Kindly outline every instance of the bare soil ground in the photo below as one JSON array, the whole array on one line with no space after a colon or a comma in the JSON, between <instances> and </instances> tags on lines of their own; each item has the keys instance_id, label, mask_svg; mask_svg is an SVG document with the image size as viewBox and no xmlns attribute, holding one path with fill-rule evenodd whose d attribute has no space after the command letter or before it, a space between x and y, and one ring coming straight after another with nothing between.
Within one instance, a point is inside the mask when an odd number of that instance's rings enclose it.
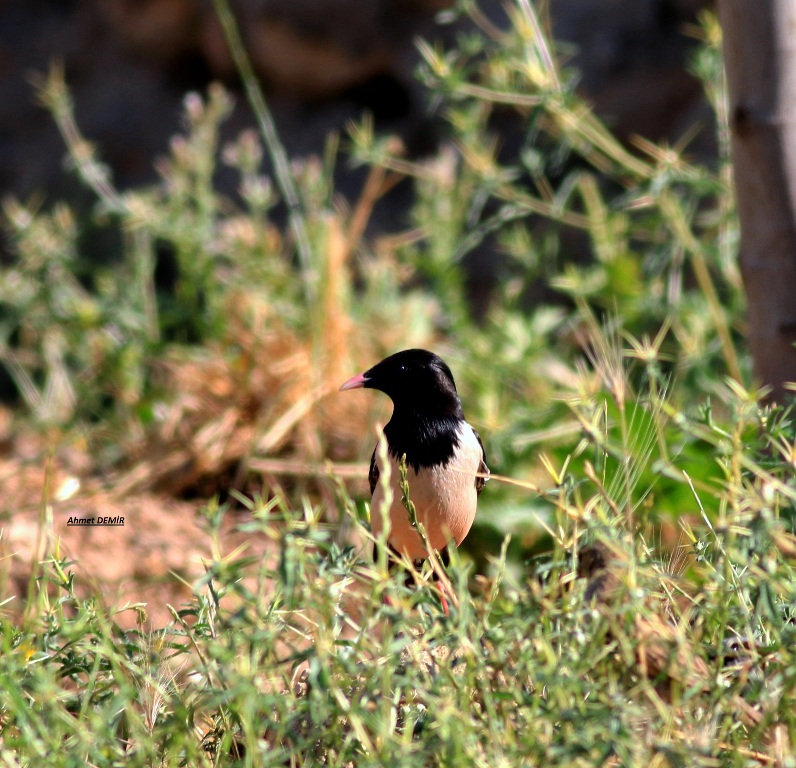
<instances>
[{"instance_id":1,"label":"bare soil ground","mask_svg":"<svg viewBox=\"0 0 796 768\"><path fill-rule=\"evenodd\" d=\"M204 574L204 563L211 561L211 539L199 510L207 503L203 500L185 501L145 491L120 496L102 486L98 481L81 477L74 462L56 457L42 458L39 440L15 439L12 450L0 451L0 600L13 599L2 607L6 614L17 615L22 612L31 574L43 552L58 553L72 562L78 594L100 593L106 605L119 609L129 603L146 603L146 626L163 627L172 619L168 604L178 609L191 598L191 584ZM221 532L225 552L245 544L248 554L265 556L274 546L264 538L246 536L234 530L241 517L230 513ZM123 525L90 526L69 524L69 520L100 517L123 519ZM136 610L125 610L115 616L121 626L132 627L138 619Z\"/></svg>"}]
</instances>

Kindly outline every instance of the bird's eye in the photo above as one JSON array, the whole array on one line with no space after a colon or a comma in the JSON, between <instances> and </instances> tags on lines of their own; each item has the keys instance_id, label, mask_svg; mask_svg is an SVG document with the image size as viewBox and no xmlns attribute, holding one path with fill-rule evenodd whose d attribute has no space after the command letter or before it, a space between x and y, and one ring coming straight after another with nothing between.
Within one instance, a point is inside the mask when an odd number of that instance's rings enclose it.
<instances>
[{"instance_id":1,"label":"bird's eye","mask_svg":"<svg viewBox=\"0 0 796 768\"><path fill-rule=\"evenodd\" d=\"M399 371L402 373L406 372L407 368L408 367L404 364L401 364L399 367Z\"/></svg>"}]
</instances>

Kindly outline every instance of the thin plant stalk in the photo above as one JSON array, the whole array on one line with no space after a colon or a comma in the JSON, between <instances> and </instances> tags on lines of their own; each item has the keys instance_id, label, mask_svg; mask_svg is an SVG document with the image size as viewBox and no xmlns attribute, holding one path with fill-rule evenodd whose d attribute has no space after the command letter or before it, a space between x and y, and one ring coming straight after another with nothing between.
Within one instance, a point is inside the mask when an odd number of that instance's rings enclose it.
<instances>
[{"instance_id":1,"label":"thin plant stalk","mask_svg":"<svg viewBox=\"0 0 796 768\"><path fill-rule=\"evenodd\" d=\"M275 123L242 41L237 23L227 0L214 0L214 6L225 35L230 51L243 83L246 93L274 167L274 173L288 210L290 226L296 241L298 255L303 277L303 285L308 306L314 306L316 295L315 280L312 273L311 247L304 217L303 207L289 165L288 156L278 134Z\"/></svg>"}]
</instances>

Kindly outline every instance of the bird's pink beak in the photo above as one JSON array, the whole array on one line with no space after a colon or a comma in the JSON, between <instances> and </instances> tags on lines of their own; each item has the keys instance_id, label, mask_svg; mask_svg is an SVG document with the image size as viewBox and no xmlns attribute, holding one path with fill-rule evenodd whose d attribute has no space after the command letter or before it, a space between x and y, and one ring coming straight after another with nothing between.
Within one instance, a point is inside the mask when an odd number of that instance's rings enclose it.
<instances>
[{"instance_id":1,"label":"bird's pink beak","mask_svg":"<svg viewBox=\"0 0 796 768\"><path fill-rule=\"evenodd\" d=\"M366 384L369 380L364 373L362 374L358 374L349 379L340 387L339 391L344 391L356 388L361 388L366 386Z\"/></svg>"}]
</instances>

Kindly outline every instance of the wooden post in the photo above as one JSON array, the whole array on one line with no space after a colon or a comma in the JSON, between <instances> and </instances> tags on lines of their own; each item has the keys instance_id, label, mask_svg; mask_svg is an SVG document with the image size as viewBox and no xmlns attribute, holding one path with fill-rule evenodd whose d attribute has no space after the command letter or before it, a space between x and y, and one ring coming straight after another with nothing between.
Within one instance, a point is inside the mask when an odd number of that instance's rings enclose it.
<instances>
[{"instance_id":1,"label":"wooden post","mask_svg":"<svg viewBox=\"0 0 796 768\"><path fill-rule=\"evenodd\" d=\"M785 392L784 383L796 381L796 200L796 0L719 0L718 5L724 40L724 54L729 90L729 109L734 176L741 227L740 264L747 295L749 322L749 342L754 362L755 375L759 382L771 386L773 399L780 400Z\"/></svg>"}]
</instances>

